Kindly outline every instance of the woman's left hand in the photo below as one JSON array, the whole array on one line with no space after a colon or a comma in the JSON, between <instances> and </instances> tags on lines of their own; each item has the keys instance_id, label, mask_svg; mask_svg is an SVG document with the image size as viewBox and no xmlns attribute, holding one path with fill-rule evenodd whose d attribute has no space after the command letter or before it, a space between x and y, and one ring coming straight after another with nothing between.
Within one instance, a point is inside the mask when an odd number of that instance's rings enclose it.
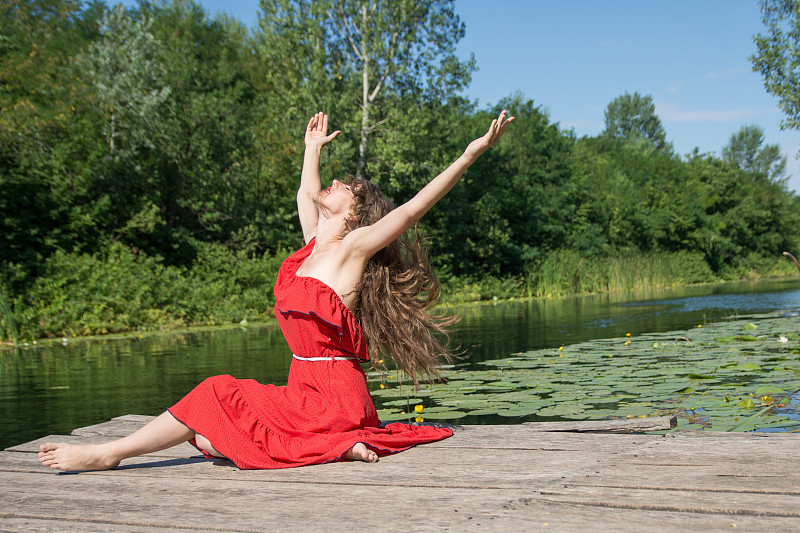
<instances>
[{"instance_id":1,"label":"woman's left hand","mask_svg":"<svg viewBox=\"0 0 800 533\"><path fill-rule=\"evenodd\" d=\"M476 158L489 148L495 144L505 131L509 123L514 120L514 117L506 117L507 111L503 110L499 115L498 118L493 120L486 134L472 142L467 148L465 153L470 156Z\"/></svg>"},{"instance_id":2,"label":"woman's left hand","mask_svg":"<svg viewBox=\"0 0 800 533\"><path fill-rule=\"evenodd\" d=\"M327 134L328 124L328 115L320 112L311 117L306 129L304 141L307 148L316 147L321 147L331 142L340 132L339 130L333 132L329 135Z\"/></svg>"}]
</instances>

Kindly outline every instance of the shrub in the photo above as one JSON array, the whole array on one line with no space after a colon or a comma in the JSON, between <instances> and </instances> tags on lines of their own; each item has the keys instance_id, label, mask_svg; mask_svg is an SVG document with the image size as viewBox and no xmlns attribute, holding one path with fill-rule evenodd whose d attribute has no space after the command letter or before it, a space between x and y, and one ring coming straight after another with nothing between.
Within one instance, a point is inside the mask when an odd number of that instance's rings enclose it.
<instances>
[{"instance_id":1,"label":"shrub","mask_svg":"<svg viewBox=\"0 0 800 533\"><path fill-rule=\"evenodd\" d=\"M192 269L164 265L158 259L134 252L119 243L114 243L105 252L92 255L57 251L46 261L42 275L37 278L23 300L16 314L22 316L26 328L35 336L87 335L111 332L173 328L191 325L212 325L258 319L270 314L274 302L272 291L282 255L249 258L246 254L231 252L216 244L201 244Z\"/></svg>"}]
</instances>

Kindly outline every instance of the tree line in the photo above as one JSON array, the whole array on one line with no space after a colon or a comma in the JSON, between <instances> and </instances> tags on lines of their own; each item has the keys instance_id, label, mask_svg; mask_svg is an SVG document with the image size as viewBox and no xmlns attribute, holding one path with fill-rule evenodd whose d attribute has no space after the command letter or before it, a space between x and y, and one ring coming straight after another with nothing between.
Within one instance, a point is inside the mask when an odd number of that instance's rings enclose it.
<instances>
[{"instance_id":1,"label":"tree line","mask_svg":"<svg viewBox=\"0 0 800 533\"><path fill-rule=\"evenodd\" d=\"M323 155L323 181L353 174L372 179L396 203L408 198L449 163L502 107L515 115L514 131L475 165L423 221L449 300L613 289L630 277L609 265L663 263L673 265L654 284L686 283L782 273L781 251L799 248L800 200L786 186L785 159L754 124L733 133L722 154L676 154L667 139L649 96L627 92L608 104L605 130L598 136L581 138L559 126L538 103L514 92L487 110L460 96L477 64L456 57L455 46L465 31L451 0L364 2L353 0L261 0L258 26L250 30L228 16L211 17L193 0L140 1L134 8L75 0L8 0L0 11L0 337L80 334L236 321L270 314L271 284L282 256L302 243L294 205L302 158L302 132L310 115L323 109L343 133Z\"/></svg>"}]
</instances>

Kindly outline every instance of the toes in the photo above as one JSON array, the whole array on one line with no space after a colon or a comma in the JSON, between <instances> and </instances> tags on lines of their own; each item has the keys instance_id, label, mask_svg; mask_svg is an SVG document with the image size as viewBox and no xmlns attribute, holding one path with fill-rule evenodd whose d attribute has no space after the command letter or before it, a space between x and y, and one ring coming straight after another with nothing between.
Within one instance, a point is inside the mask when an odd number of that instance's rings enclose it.
<instances>
[{"instance_id":1,"label":"toes","mask_svg":"<svg viewBox=\"0 0 800 533\"><path fill-rule=\"evenodd\" d=\"M44 464L49 464L53 462L54 458L52 454L47 454L43 452L39 452L38 457L39 460Z\"/></svg>"}]
</instances>

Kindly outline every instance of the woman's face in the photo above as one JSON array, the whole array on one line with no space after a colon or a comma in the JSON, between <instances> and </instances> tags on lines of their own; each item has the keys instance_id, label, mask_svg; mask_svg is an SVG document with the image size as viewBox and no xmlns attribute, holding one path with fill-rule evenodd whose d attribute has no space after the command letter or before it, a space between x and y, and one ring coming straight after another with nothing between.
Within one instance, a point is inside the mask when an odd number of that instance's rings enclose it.
<instances>
[{"instance_id":1,"label":"woman's face","mask_svg":"<svg viewBox=\"0 0 800 533\"><path fill-rule=\"evenodd\" d=\"M318 192L315 196L315 200L331 217L339 215L346 215L351 212L355 199L350 186L334 179L331 186Z\"/></svg>"}]
</instances>

